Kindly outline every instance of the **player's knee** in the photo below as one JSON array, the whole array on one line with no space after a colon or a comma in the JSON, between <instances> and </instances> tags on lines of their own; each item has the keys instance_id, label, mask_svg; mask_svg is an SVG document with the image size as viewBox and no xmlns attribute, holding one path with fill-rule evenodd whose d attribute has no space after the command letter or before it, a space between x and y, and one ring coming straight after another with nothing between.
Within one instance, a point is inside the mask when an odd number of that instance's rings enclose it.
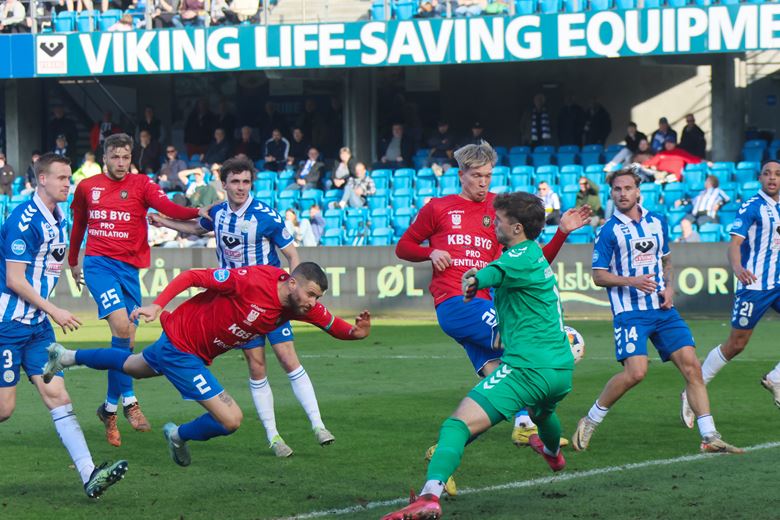
<instances>
[{"instance_id":1,"label":"player's knee","mask_svg":"<svg viewBox=\"0 0 780 520\"><path fill-rule=\"evenodd\" d=\"M10 404L0 404L0 423L1 423L9 419L12 415L15 408L15 403Z\"/></svg>"},{"instance_id":2,"label":"player's knee","mask_svg":"<svg viewBox=\"0 0 780 520\"><path fill-rule=\"evenodd\" d=\"M626 370L626 375L631 385L636 385L642 382L646 375L647 371L647 366L637 366L635 367L631 367Z\"/></svg>"},{"instance_id":3,"label":"player's knee","mask_svg":"<svg viewBox=\"0 0 780 520\"><path fill-rule=\"evenodd\" d=\"M231 433L237 431L241 424L243 417L242 413L240 412L224 418L220 421L223 427Z\"/></svg>"}]
</instances>

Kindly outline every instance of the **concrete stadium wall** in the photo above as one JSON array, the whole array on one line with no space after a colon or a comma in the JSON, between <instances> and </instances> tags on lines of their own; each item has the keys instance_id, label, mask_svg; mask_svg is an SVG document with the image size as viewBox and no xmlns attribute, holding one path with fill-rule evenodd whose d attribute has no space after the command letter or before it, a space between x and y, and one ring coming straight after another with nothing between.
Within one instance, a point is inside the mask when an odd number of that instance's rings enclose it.
<instances>
[{"instance_id":1,"label":"concrete stadium wall","mask_svg":"<svg viewBox=\"0 0 780 520\"><path fill-rule=\"evenodd\" d=\"M320 247L299 249L302 260L319 262L328 272L330 288L323 299L324 303L334 310L351 315L365 308L379 316L401 316L434 318L433 303L427 289L431 274L430 263L413 264L397 260L392 247ZM677 292L675 303L684 315L713 315L727 318L731 310L735 282L726 264L726 244L676 244L672 246ZM574 317L609 317L610 311L606 290L594 286L590 274L592 245L566 245L552 266L556 276L566 315ZM153 249L152 268L141 271L142 292L145 304L151 302L179 272L192 268L215 267L214 249ZM96 312L96 304L87 291L80 294L69 272L61 278L53 299L56 304L72 311ZM179 303L196 293L188 291L173 301Z\"/></svg>"}]
</instances>

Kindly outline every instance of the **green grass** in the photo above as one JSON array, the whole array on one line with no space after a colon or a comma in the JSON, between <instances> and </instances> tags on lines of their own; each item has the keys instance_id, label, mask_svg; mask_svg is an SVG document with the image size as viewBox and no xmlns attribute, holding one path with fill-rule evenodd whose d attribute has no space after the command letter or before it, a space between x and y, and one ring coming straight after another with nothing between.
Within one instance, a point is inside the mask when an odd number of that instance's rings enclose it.
<instances>
[{"instance_id":1,"label":"green grass","mask_svg":"<svg viewBox=\"0 0 780 520\"><path fill-rule=\"evenodd\" d=\"M68 388L96 462L122 457L131 462L127 478L97 502L89 502L33 386L20 383L15 415L0 426L0 518L21 519L56 515L57 519L127 517L202 519L224 518L243 519L275 518L396 499L421 486L424 478L423 451L435 440L440 424L476 381L464 353L431 322L376 321L371 338L363 342L338 342L309 327L296 327L297 348L315 385L324 419L337 438L335 445L320 449L309 430L308 423L276 361L269 362L279 430L296 453L289 461L273 458L248 394L246 364L238 351L225 354L212 366L216 376L244 409L245 422L236 434L204 443L191 443L193 465L182 469L170 461L160 430L165 421L185 422L202 412L197 404L183 401L164 378L139 381L135 387L155 431L136 434L122 418L123 446L118 449L108 446L94 411L104 396L105 374L81 368L67 374ZM568 465L563 480L498 491L467 493L443 505L448 518L643 518L734 518L767 519L780 517L776 488L780 465L780 448L753 451L743 456L719 456L578 477L577 472L698 454L698 433L682 428L678 416L682 379L671 364L661 364L654 355L647 379L617 404L594 436L589 452L566 451ZM760 325L748 350L722 372L710 387L715 422L727 441L744 447L780 440L780 414L758 381L777 361L778 321ZM510 425L499 425L470 446L456 475L460 488L480 488L549 477L551 471L531 450L514 448L509 441ZM586 337L587 355L575 370L573 391L558 408L565 431L569 436L579 417L586 412L608 378L620 368L614 361L611 323L600 321L570 322ZM690 321L702 357L729 332L725 321ZM91 318L81 331L61 338L70 347L104 346L108 328ZM348 519L376 518L397 506L386 506L330 517ZM159 335L159 329L147 325L139 330L139 345L147 345Z\"/></svg>"}]
</instances>

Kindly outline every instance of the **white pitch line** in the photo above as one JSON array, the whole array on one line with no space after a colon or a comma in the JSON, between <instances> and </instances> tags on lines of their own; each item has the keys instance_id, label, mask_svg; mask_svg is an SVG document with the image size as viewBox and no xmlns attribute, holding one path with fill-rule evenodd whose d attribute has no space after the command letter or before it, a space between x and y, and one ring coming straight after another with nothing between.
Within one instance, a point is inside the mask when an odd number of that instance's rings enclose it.
<instances>
[{"instance_id":1,"label":"white pitch line","mask_svg":"<svg viewBox=\"0 0 780 520\"><path fill-rule=\"evenodd\" d=\"M465 488L458 491L458 495L467 495L471 494L532 487L542 485L567 481L594 476L658 466L662 466L685 462L696 461L711 458L719 454L701 454L690 455L666 459L660 459L594 469L580 472L565 473L561 475L507 483L479 488ZM407 502L409 498L399 498L388 500L370 502L364 505L359 505L337 509L318 511L283 518L278 520L304 520L336 515L341 515L400 505ZM743 448L747 451L756 451L780 447L780 442L770 442Z\"/></svg>"},{"instance_id":2,"label":"white pitch line","mask_svg":"<svg viewBox=\"0 0 780 520\"><path fill-rule=\"evenodd\" d=\"M346 359L369 360L433 360L444 359L455 360L466 359L461 355L382 355L374 356L370 355L340 354L299 354L299 358L306 359ZM742 362L775 362L771 359L762 359L737 357L728 362L730 363L735 361ZM592 361L606 361L616 363L615 357L589 356L586 355L585 359ZM660 359L652 357L650 361L660 361Z\"/></svg>"}]
</instances>

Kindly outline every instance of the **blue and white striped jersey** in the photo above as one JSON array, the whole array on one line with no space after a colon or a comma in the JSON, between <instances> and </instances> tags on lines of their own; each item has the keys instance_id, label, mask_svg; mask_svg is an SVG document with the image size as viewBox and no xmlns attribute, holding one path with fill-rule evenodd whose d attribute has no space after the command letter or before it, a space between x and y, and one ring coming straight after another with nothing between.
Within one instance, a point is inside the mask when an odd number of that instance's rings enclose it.
<instances>
[{"instance_id":1,"label":"blue and white striped jersey","mask_svg":"<svg viewBox=\"0 0 780 520\"><path fill-rule=\"evenodd\" d=\"M0 230L0 315L0 322L16 321L28 325L39 323L46 319L46 313L21 298L6 286L6 262L17 262L26 264L25 277L42 298L47 299L55 287L61 273L66 251L66 219L59 207L55 207L55 216L51 213L36 193L31 200L19 205L10 215Z\"/></svg>"},{"instance_id":2,"label":"blue and white striped jersey","mask_svg":"<svg viewBox=\"0 0 780 520\"><path fill-rule=\"evenodd\" d=\"M217 258L221 268L232 268L256 265L267 265L282 267L276 248L282 249L293 243L293 238L285 228L283 218L272 208L250 196L246 202L234 212L227 201L217 204L208 211L213 220L201 218L199 223L204 229L215 232L217 244Z\"/></svg>"},{"instance_id":3,"label":"blue and white striped jersey","mask_svg":"<svg viewBox=\"0 0 780 520\"><path fill-rule=\"evenodd\" d=\"M605 223L596 239L592 261L592 268L606 270L615 275L627 277L650 274L654 275L658 285L656 292L649 295L632 287L607 287L613 314L617 315L623 312L660 309L660 302L659 294L665 289L663 274L662 258L670 253L668 242L668 227L665 219L658 214L640 207L641 217L640 221L636 222L618 211Z\"/></svg>"},{"instance_id":4,"label":"blue and white striped jersey","mask_svg":"<svg viewBox=\"0 0 780 520\"><path fill-rule=\"evenodd\" d=\"M729 233L745 238L741 246L741 265L756 275L757 281L747 286L739 283L738 289L745 288L751 290L770 290L780 286L780 205L761 190L757 194L743 203Z\"/></svg>"},{"instance_id":5,"label":"blue and white striped jersey","mask_svg":"<svg viewBox=\"0 0 780 520\"><path fill-rule=\"evenodd\" d=\"M714 218L716 217L716 209L723 205L729 203L730 199L726 193L721 188L710 188L705 190L704 190L694 198L692 213L695 216L699 216L700 213L706 213L707 216Z\"/></svg>"}]
</instances>

